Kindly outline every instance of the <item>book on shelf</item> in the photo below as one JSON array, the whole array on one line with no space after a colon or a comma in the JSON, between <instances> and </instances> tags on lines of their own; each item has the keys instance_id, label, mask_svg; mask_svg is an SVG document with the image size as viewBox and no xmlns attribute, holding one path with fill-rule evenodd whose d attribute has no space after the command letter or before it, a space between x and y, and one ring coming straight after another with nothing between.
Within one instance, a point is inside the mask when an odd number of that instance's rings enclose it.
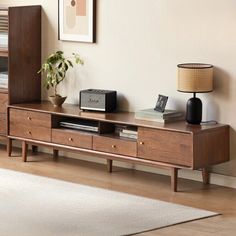
<instances>
[{"instance_id":1,"label":"book on shelf","mask_svg":"<svg viewBox=\"0 0 236 236\"><path fill-rule=\"evenodd\" d=\"M0 11L0 18L3 17L8 17L8 11Z\"/></svg>"},{"instance_id":2,"label":"book on shelf","mask_svg":"<svg viewBox=\"0 0 236 236\"><path fill-rule=\"evenodd\" d=\"M121 131L123 132L122 133L134 135L137 135L137 130L133 130L125 129Z\"/></svg>"},{"instance_id":3,"label":"book on shelf","mask_svg":"<svg viewBox=\"0 0 236 236\"><path fill-rule=\"evenodd\" d=\"M142 110L135 112L135 119L145 120L149 121L153 121L163 123L167 123L177 121L184 120L184 113L180 111L174 110L166 110L162 113L163 112L159 112L153 109L144 109L146 110Z\"/></svg>"},{"instance_id":4,"label":"book on shelf","mask_svg":"<svg viewBox=\"0 0 236 236\"><path fill-rule=\"evenodd\" d=\"M5 48L9 47L8 46L8 23L9 25L8 19L8 15L5 13L7 12L1 11L0 16L0 47Z\"/></svg>"},{"instance_id":5,"label":"book on shelf","mask_svg":"<svg viewBox=\"0 0 236 236\"><path fill-rule=\"evenodd\" d=\"M134 118L137 119L141 120L152 121L157 122L165 124L165 123L169 123L177 121L182 121L184 120L184 116L180 116L176 117L173 117L164 119L162 118L146 117L138 118Z\"/></svg>"},{"instance_id":6,"label":"book on shelf","mask_svg":"<svg viewBox=\"0 0 236 236\"><path fill-rule=\"evenodd\" d=\"M7 48L8 46L8 32L7 34L8 29L0 25L0 47L3 48Z\"/></svg>"},{"instance_id":7,"label":"book on shelf","mask_svg":"<svg viewBox=\"0 0 236 236\"><path fill-rule=\"evenodd\" d=\"M5 71L1 72L0 70L0 79L4 79L7 80L8 78L8 72Z\"/></svg>"},{"instance_id":8,"label":"book on shelf","mask_svg":"<svg viewBox=\"0 0 236 236\"><path fill-rule=\"evenodd\" d=\"M137 139L137 127L133 126L125 125L116 125L115 129L115 133L121 137L129 138L133 139Z\"/></svg>"},{"instance_id":9,"label":"book on shelf","mask_svg":"<svg viewBox=\"0 0 236 236\"><path fill-rule=\"evenodd\" d=\"M147 109L141 110L135 112L135 117L146 117L161 118L165 119L165 118L181 116L183 115L183 112L176 110L172 110L168 109L163 112L161 112L157 111L152 108Z\"/></svg>"},{"instance_id":10,"label":"book on shelf","mask_svg":"<svg viewBox=\"0 0 236 236\"><path fill-rule=\"evenodd\" d=\"M8 72L0 72L0 88L2 88L7 89L8 87Z\"/></svg>"},{"instance_id":11,"label":"book on shelf","mask_svg":"<svg viewBox=\"0 0 236 236\"><path fill-rule=\"evenodd\" d=\"M60 127L73 129L78 130L87 131L98 132L98 124L97 122L87 121L64 121L60 122Z\"/></svg>"},{"instance_id":12,"label":"book on shelf","mask_svg":"<svg viewBox=\"0 0 236 236\"><path fill-rule=\"evenodd\" d=\"M122 131L123 133L137 135L137 127L133 126L126 126L126 127L122 129Z\"/></svg>"},{"instance_id":13,"label":"book on shelf","mask_svg":"<svg viewBox=\"0 0 236 236\"><path fill-rule=\"evenodd\" d=\"M136 140L137 138L137 134L131 134L120 132L119 135L121 137L127 138L134 139Z\"/></svg>"}]
</instances>

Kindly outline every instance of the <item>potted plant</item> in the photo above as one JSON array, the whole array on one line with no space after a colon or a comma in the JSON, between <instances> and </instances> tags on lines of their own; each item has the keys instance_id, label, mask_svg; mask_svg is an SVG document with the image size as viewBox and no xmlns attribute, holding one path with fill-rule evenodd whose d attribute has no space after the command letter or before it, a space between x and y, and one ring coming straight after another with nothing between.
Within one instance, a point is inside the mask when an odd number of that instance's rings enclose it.
<instances>
[{"instance_id":1,"label":"potted plant","mask_svg":"<svg viewBox=\"0 0 236 236\"><path fill-rule=\"evenodd\" d=\"M73 67L73 63L72 62L69 58L65 58L64 53L61 51L56 51L56 52L47 57L44 63L43 62L41 69L37 72L40 73L45 74L44 85L48 90L51 86L52 87L54 91L53 95L49 96L49 100L51 101L54 106L61 106L65 100L66 98L67 97L63 97L57 93L57 86L65 79L66 75L67 72L69 68ZM74 59L76 64L84 65L84 62L77 53L73 53L72 56Z\"/></svg>"}]
</instances>

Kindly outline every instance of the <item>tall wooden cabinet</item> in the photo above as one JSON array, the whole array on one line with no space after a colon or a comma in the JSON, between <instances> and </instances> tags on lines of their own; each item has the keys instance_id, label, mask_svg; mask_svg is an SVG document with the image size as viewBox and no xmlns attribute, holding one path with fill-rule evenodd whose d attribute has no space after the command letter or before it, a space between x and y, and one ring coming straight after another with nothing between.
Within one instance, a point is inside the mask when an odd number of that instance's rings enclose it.
<instances>
[{"instance_id":1,"label":"tall wooden cabinet","mask_svg":"<svg viewBox=\"0 0 236 236\"><path fill-rule=\"evenodd\" d=\"M41 84L40 77L37 73L41 65L41 6L2 7L0 6L0 137L6 137L7 129L7 115L6 108L7 104L27 102L40 101L41 97Z\"/></svg>"}]
</instances>

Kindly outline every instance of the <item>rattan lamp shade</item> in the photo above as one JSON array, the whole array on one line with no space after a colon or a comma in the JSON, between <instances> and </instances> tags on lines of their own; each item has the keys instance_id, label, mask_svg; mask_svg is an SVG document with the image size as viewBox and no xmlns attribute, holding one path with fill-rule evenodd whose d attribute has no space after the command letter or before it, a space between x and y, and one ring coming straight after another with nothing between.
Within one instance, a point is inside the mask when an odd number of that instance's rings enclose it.
<instances>
[{"instance_id":1,"label":"rattan lamp shade","mask_svg":"<svg viewBox=\"0 0 236 236\"><path fill-rule=\"evenodd\" d=\"M210 92L213 90L213 66L209 64L193 63L187 63L185 64L179 64L178 67L178 91L183 92L199 93Z\"/></svg>"}]
</instances>

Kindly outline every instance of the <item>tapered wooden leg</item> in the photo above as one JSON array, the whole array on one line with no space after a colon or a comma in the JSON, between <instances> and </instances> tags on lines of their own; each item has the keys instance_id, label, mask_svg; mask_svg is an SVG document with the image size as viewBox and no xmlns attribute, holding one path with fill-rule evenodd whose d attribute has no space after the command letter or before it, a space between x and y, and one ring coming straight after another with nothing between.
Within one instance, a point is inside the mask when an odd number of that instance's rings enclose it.
<instances>
[{"instance_id":1,"label":"tapered wooden leg","mask_svg":"<svg viewBox=\"0 0 236 236\"><path fill-rule=\"evenodd\" d=\"M26 162L27 160L28 144L25 142L27 141L22 141L22 158L23 162Z\"/></svg>"},{"instance_id":2,"label":"tapered wooden leg","mask_svg":"<svg viewBox=\"0 0 236 236\"><path fill-rule=\"evenodd\" d=\"M53 150L53 158L55 161L58 160L59 152L58 150L54 149Z\"/></svg>"},{"instance_id":3,"label":"tapered wooden leg","mask_svg":"<svg viewBox=\"0 0 236 236\"><path fill-rule=\"evenodd\" d=\"M38 146L32 145L32 152L33 154L37 154L38 150Z\"/></svg>"},{"instance_id":4,"label":"tapered wooden leg","mask_svg":"<svg viewBox=\"0 0 236 236\"><path fill-rule=\"evenodd\" d=\"M112 173L112 168L113 160L107 159L107 171L110 173Z\"/></svg>"},{"instance_id":5,"label":"tapered wooden leg","mask_svg":"<svg viewBox=\"0 0 236 236\"><path fill-rule=\"evenodd\" d=\"M8 138L7 141L7 151L9 158L11 156L12 152L12 139Z\"/></svg>"},{"instance_id":6,"label":"tapered wooden leg","mask_svg":"<svg viewBox=\"0 0 236 236\"><path fill-rule=\"evenodd\" d=\"M172 168L171 171L171 187L172 191L177 192L178 175L178 168Z\"/></svg>"},{"instance_id":7,"label":"tapered wooden leg","mask_svg":"<svg viewBox=\"0 0 236 236\"><path fill-rule=\"evenodd\" d=\"M205 184L209 184L210 182L210 178L209 169L207 168L203 168L202 171L202 176L204 185Z\"/></svg>"}]
</instances>

